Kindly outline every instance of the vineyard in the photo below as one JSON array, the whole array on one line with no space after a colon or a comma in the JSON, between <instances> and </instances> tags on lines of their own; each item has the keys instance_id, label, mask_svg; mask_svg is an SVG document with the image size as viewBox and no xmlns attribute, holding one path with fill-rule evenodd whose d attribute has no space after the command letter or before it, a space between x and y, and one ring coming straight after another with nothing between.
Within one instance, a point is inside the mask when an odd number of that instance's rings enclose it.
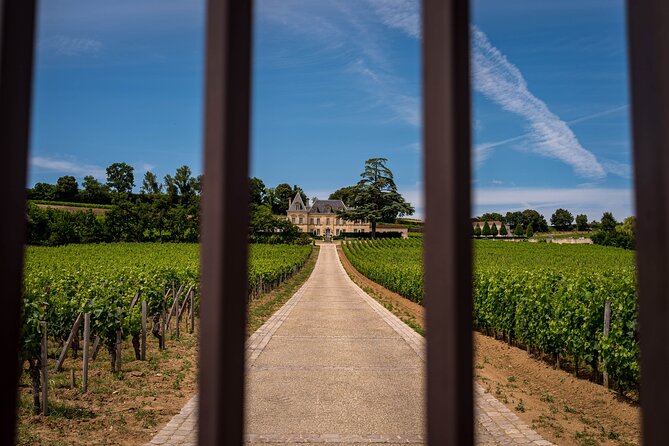
<instances>
[{"instance_id":1,"label":"vineyard","mask_svg":"<svg viewBox=\"0 0 669 446\"><path fill-rule=\"evenodd\" d=\"M489 241L474 241L473 322L476 329L490 335L503 338L510 344L521 345L529 351L553 358L558 368L568 361L576 374L585 367L595 380L609 381L621 391L638 389L639 378L636 276L633 252L615 248L587 245L564 246L549 244L509 243ZM374 241L356 241L343 244L343 250L353 266L370 279L418 303L423 304L422 239L395 240L379 239Z\"/></svg>"},{"instance_id":2,"label":"vineyard","mask_svg":"<svg viewBox=\"0 0 669 446\"><path fill-rule=\"evenodd\" d=\"M57 372L69 348L76 357L80 340L84 342L83 354L85 358L90 352L94 358L100 350L109 352L111 372L121 372L120 347L125 339L131 339L136 360L145 359L147 331L163 349L167 331L174 336L179 336L180 320L185 320L187 329L193 332L199 307L199 246L195 244L102 244L98 245L71 245L53 248L29 247L26 254L21 354L22 360L27 363L33 390L35 411L47 407L40 400L40 375L43 385L47 385L46 349L55 345L61 353L55 366ZM249 299L271 289L296 272L306 261L312 250L311 246L287 245L251 245L249 259Z\"/></svg>"}]
</instances>

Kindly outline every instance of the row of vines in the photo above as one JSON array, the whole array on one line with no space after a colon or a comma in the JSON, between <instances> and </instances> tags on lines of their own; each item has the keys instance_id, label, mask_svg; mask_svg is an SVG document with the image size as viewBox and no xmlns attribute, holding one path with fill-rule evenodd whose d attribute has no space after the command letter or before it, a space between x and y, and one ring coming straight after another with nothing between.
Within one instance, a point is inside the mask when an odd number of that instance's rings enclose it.
<instances>
[{"instance_id":1,"label":"row of vines","mask_svg":"<svg viewBox=\"0 0 669 446\"><path fill-rule=\"evenodd\" d=\"M140 335L142 314L140 302L146 301L147 311L154 323L154 336L160 337L155 325L159 318L163 318L179 296L177 289L186 297L186 290L193 290L191 302L184 302L182 306L193 304L190 310L196 315L199 308L199 246L195 244L146 244L71 245L58 247L27 247L23 292L21 360L28 363L28 372L38 380L41 366L41 350L44 322L46 322L49 341L61 345L66 342L79 315L86 313L90 314L90 331L109 352L113 369L119 330L123 339L131 338L136 347ZM250 245L248 281L250 298L277 285L298 270L309 257L312 247L296 245Z\"/></svg>"},{"instance_id":2,"label":"row of vines","mask_svg":"<svg viewBox=\"0 0 669 446\"><path fill-rule=\"evenodd\" d=\"M605 372L620 391L637 390L639 382L639 361L636 280L633 252L616 248L588 245L562 245L474 241L473 320L475 328L487 334L504 338L507 342L526 347L529 351L552 356L558 366L568 361L576 374L584 365L597 381ZM409 299L423 304L422 239L395 240L380 239L372 241L355 241L344 244L343 249L349 260L362 274ZM606 304L610 306L610 323L608 333L603 329Z\"/></svg>"}]
</instances>

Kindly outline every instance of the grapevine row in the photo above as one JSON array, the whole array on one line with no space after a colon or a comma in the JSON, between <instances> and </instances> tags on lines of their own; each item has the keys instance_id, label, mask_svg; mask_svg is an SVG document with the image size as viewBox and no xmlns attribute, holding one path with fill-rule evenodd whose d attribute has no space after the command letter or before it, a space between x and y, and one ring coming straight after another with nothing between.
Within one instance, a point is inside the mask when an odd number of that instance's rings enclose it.
<instances>
[{"instance_id":1,"label":"grapevine row","mask_svg":"<svg viewBox=\"0 0 669 446\"><path fill-rule=\"evenodd\" d=\"M99 245L71 245L52 248L30 246L27 250L23 290L22 335L21 356L24 361L28 361L30 370L39 369L42 328L41 322L46 320L49 339L62 345L80 313L91 313L91 334L100 338L101 345L106 347L112 357L117 338L117 330L121 330L124 338L138 339L141 328L141 305L132 303L147 301L148 315L163 315L172 307L175 292L165 293L169 289L181 289L184 295L188 289L198 290L199 284L199 246L184 244L103 244ZM301 268L311 253L311 245L251 245L249 255L249 298L275 286ZM192 311L198 312L199 305L199 293L195 292Z\"/></svg>"},{"instance_id":2,"label":"grapevine row","mask_svg":"<svg viewBox=\"0 0 669 446\"><path fill-rule=\"evenodd\" d=\"M638 388L639 368L636 279L633 253L621 249L587 245L564 246L560 245L474 241L473 320L476 329L503 338L510 343L521 344L531 351L553 356L559 365L560 359L569 359L577 372L580 365L587 365L595 377L605 371L621 391ZM422 241L418 239L400 240L380 239L372 241L355 241L344 244L343 249L351 264L367 277L415 302L423 303ZM604 314L607 301L612 309L608 336L604 336Z\"/></svg>"}]
</instances>

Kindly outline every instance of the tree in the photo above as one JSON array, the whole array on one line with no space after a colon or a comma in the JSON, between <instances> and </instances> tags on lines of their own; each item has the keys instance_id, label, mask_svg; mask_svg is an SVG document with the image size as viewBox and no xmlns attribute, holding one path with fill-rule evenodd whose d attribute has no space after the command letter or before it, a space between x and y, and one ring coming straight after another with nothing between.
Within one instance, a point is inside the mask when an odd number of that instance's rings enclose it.
<instances>
[{"instance_id":1,"label":"tree","mask_svg":"<svg viewBox=\"0 0 669 446\"><path fill-rule=\"evenodd\" d=\"M140 192L144 194L156 195L162 193L162 184L159 183L157 177L153 172L147 171L144 175Z\"/></svg>"},{"instance_id":2,"label":"tree","mask_svg":"<svg viewBox=\"0 0 669 446\"><path fill-rule=\"evenodd\" d=\"M115 192L125 194L130 194L135 185L134 180L134 168L126 163L113 163L106 169L107 179L107 186Z\"/></svg>"},{"instance_id":3,"label":"tree","mask_svg":"<svg viewBox=\"0 0 669 446\"><path fill-rule=\"evenodd\" d=\"M174 179L170 174L165 175L163 182L166 194L171 202L176 202L178 198L178 188Z\"/></svg>"},{"instance_id":4,"label":"tree","mask_svg":"<svg viewBox=\"0 0 669 446\"><path fill-rule=\"evenodd\" d=\"M330 194L329 199L334 200L341 200L346 206L350 206L355 196L356 190L356 186L348 186L339 189L334 192Z\"/></svg>"},{"instance_id":5,"label":"tree","mask_svg":"<svg viewBox=\"0 0 669 446\"><path fill-rule=\"evenodd\" d=\"M499 233L500 236L506 237L508 234L508 232L505 224L502 220L501 227Z\"/></svg>"},{"instance_id":6,"label":"tree","mask_svg":"<svg viewBox=\"0 0 669 446\"><path fill-rule=\"evenodd\" d=\"M260 205L265 203L266 197L266 188L264 182L258 178L254 177L249 180L250 196L250 204Z\"/></svg>"},{"instance_id":7,"label":"tree","mask_svg":"<svg viewBox=\"0 0 669 446\"><path fill-rule=\"evenodd\" d=\"M604 212L603 217L602 215L600 226L601 224L601 230L605 232L610 232L614 231L617 224L617 222L613 216L611 212Z\"/></svg>"},{"instance_id":8,"label":"tree","mask_svg":"<svg viewBox=\"0 0 669 446\"><path fill-rule=\"evenodd\" d=\"M538 211L531 209L527 209L522 212L522 224L526 227L532 225L533 229L539 232L548 232L548 225L544 217Z\"/></svg>"},{"instance_id":9,"label":"tree","mask_svg":"<svg viewBox=\"0 0 669 446\"><path fill-rule=\"evenodd\" d=\"M49 183L37 182L30 191L28 195L30 199L39 200L48 200L50 201L55 199L55 186Z\"/></svg>"},{"instance_id":10,"label":"tree","mask_svg":"<svg viewBox=\"0 0 669 446\"><path fill-rule=\"evenodd\" d=\"M477 237L481 237L482 233L480 225L476 225L475 228L475 236Z\"/></svg>"},{"instance_id":11,"label":"tree","mask_svg":"<svg viewBox=\"0 0 669 446\"><path fill-rule=\"evenodd\" d=\"M513 234L517 237L522 237L525 233L525 232L522 225L519 224L515 226L515 229Z\"/></svg>"},{"instance_id":12,"label":"tree","mask_svg":"<svg viewBox=\"0 0 669 446\"><path fill-rule=\"evenodd\" d=\"M491 235L494 237L496 237L499 233L498 229L495 222L494 224L493 222L491 229Z\"/></svg>"},{"instance_id":13,"label":"tree","mask_svg":"<svg viewBox=\"0 0 669 446\"><path fill-rule=\"evenodd\" d=\"M83 189L80 193L81 200L88 203L103 204L107 204L111 202L110 198L108 188L92 176L85 176L82 185Z\"/></svg>"},{"instance_id":14,"label":"tree","mask_svg":"<svg viewBox=\"0 0 669 446\"><path fill-rule=\"evenodd\" d=\"M70 202L75 201L79 192L77 180L72 176L63 176L57 179L57 183L55 187L55 196L56 200Z\"/></svg>"},{"instance_id":15,"label":"tree","mask_svg":"<svg viewBox=\"0 0 669 446\"><path fill-rule=\"evenodd\" d=\"M561 231L566 231L570 229L572 225L573 219L573 215L567 210L562 208L558 208L552 215L550 220L552 225L557 229Z\"/></svg>"},{"instance_id":16,"label":"tree","mask_svg":"<svg viewBox=\"0 0 669 446\"><path fill-rule=\"evenodd\" d=\"M195 178L192 177L192 173L190 168L186 165L182 165L181 167L177 168L174 178L174 184L178 190L178 194L181 198L181 202L188 202L195 194Z\"/></svg>"},{"instance_id":17,"label":"tree","mask_svg":"<svg viewBox=\"0 0 669 446\"><path fill-rule=\"evenodd\" d=\"M285 215L288 209L289 204L298 192L306 205L307 197L303 190L296 185L292 186L286 183L281 183L274 188L269 190L268 194L270 198L269 203L271 206L273 213L279 215Z\"/></svg>"},{"instance_id":18,"label":"tree","mask_svg":"<svg viewBox=\"0 0 669 446\"><path fill-rule=\"evenodd\" d=\"M366 161L360 180L355 187L355 193L352 200L352 207L345 211L336 212L339 217L349 220L359 220L368 221L371 225L372 238L375 238L377 222L394 222L397 217L411 215L415 210L397 191L392 172L386 165L388 159L382 158L371 158Z\"/></svg>"},{"instance_id":19,"label":"tree","mask_svg":"<svg viewBox=\"0 0 669 446\"><path fill-rule=\"evenodd\" d=\"M589 227L588 226L588 222L587 215L583 214L578 214L575 219L576 225L576 229L579 231L587 231Z\"/></svg>"},{"instance_id":20,"label":"tree","mask_svg":"<svg viewBox=\"0 0 669 446\"><path fill-rule=\"evenodd\" d=\"M526 236L529 238L533 236L534 234L534 232L532 224L529 224L527 227Z\"/></svg>"},{"instance_id":21,"label":"tree","mask_svg":"<svg viewBox=\"0 0 669 446\"><path fill-rule=\"evenodd\" d=\"M617 229L621 232L632 237L635 237L636 231L636 219L633 215L624 219L622 225Z\"/></svg>"},{"instance_id":22,"label":"tree","mask_svg":"<svg viewBox=\"0 0 669 446\"><path fill-rule=\"evenodd\" d=\"M484 224L482 231L482 235L485 237L487 237L491 235L491 229L487 221L485 221Z\"/></svg>"},{"instance_id":23,"label":"tree","mask_svg":"<svg viewBox=\"0 0 669 446\"><path fill-rule=\"evenodd\" d=\"M505 217L504 220L506 223L510 225L510 227L515 228L520 225L521 227L523 224L523 216L522 212L518 211L513 211L515 212L507 212Z\"/></svg>"},{"instance_id":24,"label":"tree","mask_svg":"<svg viewBox=\"0 0 669 446\"><path fill-rule=\"evenodd\" d=\"M488 221L500 221L504 220L504 216L502 216L502 214L494 212L490 213L484 213L479 219L479 220Z\"/></svg>"}]
</instances>

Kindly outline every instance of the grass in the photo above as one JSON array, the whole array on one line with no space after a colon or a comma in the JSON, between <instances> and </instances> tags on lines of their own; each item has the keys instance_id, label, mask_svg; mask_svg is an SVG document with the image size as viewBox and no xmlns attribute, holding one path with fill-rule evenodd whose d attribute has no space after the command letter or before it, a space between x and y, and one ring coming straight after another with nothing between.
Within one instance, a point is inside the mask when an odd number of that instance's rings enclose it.
<instances>
[{"instance_id":1,"label":"grass","mask_svg":"<svg viewBox=\"0 0 669 446\"><path fill-rule=\"evenodd\" d=\"M135 419L141 423L142 427L147 428L151 428L156 427L157 423L154 410L150 410L139 408L134 411L134 415Z\"/></svg>"},{"instance_id":2,"label":"grass","mask_svg":"<svg viewBox=\"0 0 669 446\"><path fill-rule=\"evenodd\" d=\"M53 418L78 419L91 419L95 417L95 413L90 410L86 408L74 406L70 406L59 402L52 402L50 401L48 405L49 409L49 416Z\"/></svg>"},{"instance_id":3,"label":"grass","mask_svg":"<svg viewBox=\"0 0 669 446\"><path fill-rule=\"evenodd\" d=\"M250 335L263 325L270 317L288 301L310 276L315 266L320 247L315 246L310 256L303 267L292 277L286 280L279 286L273 290L249 302L247 315L248 319L247 324L247 335Z\"/></svg>"}]
</instances>

